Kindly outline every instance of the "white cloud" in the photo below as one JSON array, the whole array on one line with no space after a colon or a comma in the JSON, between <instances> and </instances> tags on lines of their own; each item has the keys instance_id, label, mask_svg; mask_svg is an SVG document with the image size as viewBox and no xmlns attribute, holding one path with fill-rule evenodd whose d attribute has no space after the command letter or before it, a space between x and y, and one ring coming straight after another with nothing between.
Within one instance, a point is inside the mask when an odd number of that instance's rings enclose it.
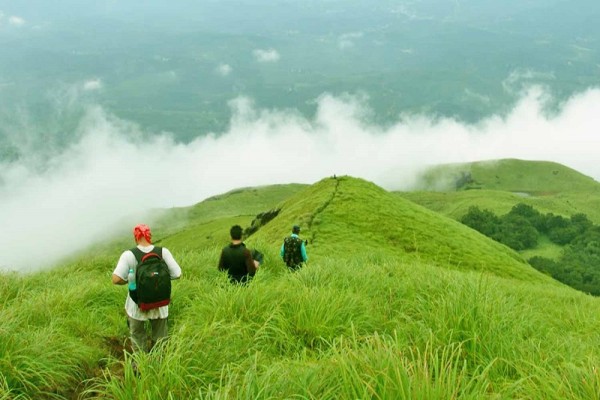
<instances>
[{"instance_id":1,"label":"white cloud","mask_svg":"<svg viewBox=\"0 0 600 400\"><path fill-rule=\"evenodd\" d=\"M434 18L430 16L419 15L416 11L412 9L407 5L402 4L396 6L389 11L393 14L399 15L411 21L420 20L433 20Z\"/></svg>"},{"instance_id":2,"label":"white cloud","mask_svg":"<svg viewBox=\"0 0 600 400\"><path fill-rule=\"evenodd\" d=\"M509 76L502 82L503 89L508 93L515 94L521 93L525 87L525 89L529 87L533 84L539 84L542 82L554 81L556 78L553 72L542 72L529 69L518 69L511 72Z\"/></svg>"},{"instance_id":3,"label":"white cloud","mask_svg":"<svg viewBox=\"0 0 600 400\"><path fill-rule=\"evenodd\" d=\"M280 57L280 54L274 49L263 50L261 49L257 49L253 51L253 54L255 58L258 62L264 63L271 62L275 62L279 61Z\"/></svg>"},{"instance_id":4,"label":"white cloud","mask_svg":"<svg viewBox=\"0 0 600 400\"><path fill-rule=\"evenodd\" d=\"M141 139L136 127L109 114L97 107L90 109L80 124L79 140L52 159L44 168L34 167L25 159L17 163L0 165L0 241L3 245L2 263L6 266L27 270L36 268L112 234L118 227L127 229L136 221L122 219L142 209L190 205L209 197L238 187L293 182L312 183L334 174L362 177L390 189L407 189L421 168L432 164L506 158L557 161L600 180L598 153L600 146L600 121L597 117L600 101L600 89L591 89L567 100L555 115L548 116L544 102L547 95L539 89L529 91L508 115L490 117L475 124L465 124L452 119L432 119L425 115L404 116L390 126L383 127L364 122L369 110L361 98L341 98L325 95L319 99L315 118L307 119L297 111L257 109L249 99L241 98L231 102L233 114L228 132L200 137L188 144L176 143L167 135ZM156 182L161 182L160 190L154 190L141 201L139 195L156 186ZM291 155L302 158L299 167L290 168ZM232 149L244 148L232 156Z\"/></svg>"},{"instance_id":5,"label":"white cloud","mask_svg":"<svg viewBox=\"0 0 600 400\"><path fill-rule=\"evenodd\" d=\"M9 24L13 26L21 26L25 24L25 20L23 18L16 16L10 16L8 20Z\"/></svg>"},{"instance_id":6,"label":"white cloud","mask_svg":"<svg viewBox=\"0 0 600 400\"><path fill-rule=\"evenodd\" d=\"M491 103L491 99L489 96L480 94L471 90L467 88L465 88L463 92L464 93L464 97L471 99L473 99L482 103L488 104Z\"/></svg>"},{"instance_id":7,"label":"white cloud","mask_svg":"<svg viewBox=\"0 0 600 400\"><path fill-rule=\"evenodd\" d=\"M339 36L338 41L338 47L343 50L344 49L351 48L355 46L355 41L361 38L365 35L361 32L354 32L352 33L347 33Z\"/></svg>"},{"instance_id":8,"label":"white cloud","mask_svg":"<svg viewBox=\"0 0 600 400\"><path fill-rule=\"evenodd\" d=\"M179 75L177 71L173 70L169 70L157 74L157 78L161 81L168 82L174 82L179 80Z\"/></svg>"},{"instance_id":9,"label":"white cloud","mask_svg":"<svg viewBox=\"0 0 600 400\"><path fill-rule=\"evenodd\" d=\"M226 64L220 64L216 69L216 73L222 76L226 76L230 75L232 71L232 67L230 65Z\"/></svg>"},{"instance_id":10,"label":"white cloud","mask_svg":"<svg viewBox=\"0 0 600 400\"><path fill-rule=\"evenodd\" d=\"M86 81L83 85L83 89L86 91L93 91L101 89L103 86L102 81L99 79L93 79Z\"/></svg>"}]
</instances>

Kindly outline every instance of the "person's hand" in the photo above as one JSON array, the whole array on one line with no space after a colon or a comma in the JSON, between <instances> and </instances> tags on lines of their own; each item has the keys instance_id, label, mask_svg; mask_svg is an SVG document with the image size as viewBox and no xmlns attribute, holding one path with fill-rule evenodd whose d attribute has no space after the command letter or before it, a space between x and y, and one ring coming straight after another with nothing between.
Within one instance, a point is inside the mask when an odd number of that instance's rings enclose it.
<instances>
[{"instance_id":1,"label":"person's hand","mask_svg":"<svg viewBox=\"0 0 600 400\"><path fill-rule=\"evenodd\" d=\"M260 264L257 260L253 260L255 267L258 271Z\"/></svg>"}]
</instances>

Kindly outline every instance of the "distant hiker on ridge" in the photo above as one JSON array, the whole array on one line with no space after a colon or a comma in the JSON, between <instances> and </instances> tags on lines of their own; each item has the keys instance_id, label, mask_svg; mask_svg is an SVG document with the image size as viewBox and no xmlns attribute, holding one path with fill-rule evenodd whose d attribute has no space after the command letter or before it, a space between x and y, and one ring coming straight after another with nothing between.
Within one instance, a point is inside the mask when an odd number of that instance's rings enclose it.
<instances>
[{"instance_id":1,"label":"distant hiker on ridge","mask_svg":"<svg viewBox=\"0 0 600 400\"><path fill-rule=\"evenodd\" d=\"M147 225L139 224L132 229L137 246L122 253L112 276L112 282L116 285L123 285L128 283L129 290L125 304L132 344L134 351L149 351L156 342L167 337L168 333L168 306L170 302L171 286L171 279L178 279L181 275L181 269L168 249L155 246L151 244L151 231ZM148 337L146 331L145 321L150 321L152 345L148 346Z\"/></svg>"},{"instance_id":2,"label":"distant hiker on ridge","mask_svg":"<svg viewBox=\"0 0 600 400\"><path fill-rule=\"evenodd\" d=\"M246 247L242 240L242 228L238 225L233 225L230 230L231 243L222 249L219 261L218 268L220 271L226 270L229 278L232 283L245 283L252 279L259 267L262 256L259 252L255 252L255 256L258 260L254 259L252 253Z\"/></svg>"},{"instance_id":3,"label":"distant hiker on ridge","mask_svg":"<svg viewBox=\"0 0 600 400\"><path fill-rule=\"evenodd\" d=\"M294 225L292 229L292 234L284 239L284 242L281 248L280 255L290 270L295 271L301 268L308 259L306 251L305 242L299 236L300 232L300 228L298 225Z\"/></svg>"}]
</instances>

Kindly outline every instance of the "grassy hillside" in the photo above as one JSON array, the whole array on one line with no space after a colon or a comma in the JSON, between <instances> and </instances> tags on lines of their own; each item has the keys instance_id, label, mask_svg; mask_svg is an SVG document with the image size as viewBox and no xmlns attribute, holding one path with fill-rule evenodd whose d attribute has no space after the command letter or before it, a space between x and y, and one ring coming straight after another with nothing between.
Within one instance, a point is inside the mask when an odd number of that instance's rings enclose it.
<instances>
[{"instance_id":1,"label":"grassy hillside","mask_svg":"<svg viewBox=\"0 0 600 400\"><path fill-rule=\"evenodd\" d=\"M399 196L426 207L431 210L457 220L461 219L471 206L489 210L498 215L505 215L515 204L522 203L532 206L543 214L551 213L567 217L583 212L593 223L600 224L600 183L574 170L553 162L507 159L482 162L442 165L432 168L423 174L420 185L421 189L429 189L410 192L396 192ZM521 253L524 258L539 256L556 259L561 255L561 248L542 237L536 248Z\"/></svg>"},{"instance_id":2,"label":"grassy hillside","mask_svg":"<svg viewBox=\"0 0 600 400\"><path fill-rule=\"evenodd\" d=\"M152 227L154 243L162 245L166 244L183 250L198 249L221 245L229 240L229 228L233 225L249 226L256 215L263 211L272 209L279 203L306 187L306 184L287 184L235 189L226 193L209 198L190 207L184 207L150 211L147 221ZM127 229L125 234L105 244L94 245L94 253L110 254L132 246L130 229ZM91 250L85 250L82 254L87 254Z\"/></svg>"},{"instance_id":3,"label":"grassy hillside","mask_svg":"<svg viewBox=\"0 0 600 400\"><path fill-rule=\"evenodd\" d=\"M300 184L287 184L285 185L273 185L260 187L242 188L233 190L224 194L211 197L191 207L178 208L164 211L155 223L156 229L161 231L161 237L171 234L172 232L179 233L182 228L186 229L215 221L224 218L246 216L255 216L259 213L270 209L285 199L300 191L308 185Z\"/></svg>"},{"instance_id":4,"label":"grassy hillside","mask_svg":"<svg viewBox=\"0 0 600 400\"><path fill-rule=\"evenodd\" d=\"M296 274L286 273L277 261L276 251L268 250L265 267L248 287L230 286L214 267L217 251L173 252L184 268L184 277L174 284L169 343L152 354L127 355L127 329L123 314L124 288L110 285L109 276L114 258L102 257L31 276L1 275L0 288L3 294L0 306L0 399L70 399L74 398L119 399L197 398L202 399L293 399L492 399L503 398L550 399L591 399L600 396L598 333L600 329L600 303L595 299L563 287L440 268L421 262L400 262L394 257L381 257L377 260L324 258ZM136 360L141 376L133 376L131 362Z\"/></svg>"},{"instance_id":5,"label":"grassy hillside","mask_svg":"<svg viewBox=\"0 0 600 400\"><path fill-rule=\"evenodd\" d=\"M289 184L237 189L205 200L191 207L169 210L156 222L156 238L160 244L183 249L199 249L222 244L229 242L229 228L233 225L238 224L244 227L249 226L256 215L264 211L269 210L285 199L297 193L308 185L299 184Z\"/></svg>"},{"instance_id":6,"label":"grassy hillside","mask_svg":"<svg viewBox=\"0 0 600 400\"><path fill-rule=\"evenodd\" d=\"M123 308L126 289L110 284L110 276L122 248L88 257L31 275L0 274L0 400L17 399L292 399L583 399L600 398L599 300L554 282L532 269L515 253L452 220L360 179L346 177L325 179L310 186L296 185L235 191L198 204L187 210L167 210L154 235L173 252L183 269L183 277L174 283L169 319L170 340L151 354L130 354ZM265 261L254 280L246 287L232 286L216 267L220 247L227 241L228 228L234 223L249 224L257 213L279 208L279 214L246 241L265 252ZM303 226L302 236L308 238L309 264L297 273L289 273L278 256L279 246L295 222ZM135 360L142 375L135 377L130 366Z\"/></svg>"},{"instance_id":7,"label":"grassy hillside","mask_svg":"<svg viewBox=\"0 0 600 400\"><path fill-rule=\"evenodd\" d=\"M528 161L508 159L494 161L444 165L433 168L424 174L420 186L421 190L410 192L398 192L399 196L455 219L460 219L467 211L470 206L477 206L482 209L488 209L499 215L507 213L516 203L524 203L530 205L543 213L551 213L566 216L584 212L594 223L600 223L600 183L578 172L559 164L539 161ZM471 180L457 188L456 185L465 174L470 174Z\"/></svg>"},{"instance_id":8,"label":"grassy hillside","mask_svg":"<svg viewBox=\"0 0 600 400\"><path fill-rule=\"evenodd\" d=\"M310 260L333 254L343 259L356 254L372 257L387 255L410 261L419 260L454 268L492 272L501 276L510 276L522 279L544 279L514 252L450 219L443 217L411 202L399 198L369 182L357 178L343 177L337 179L329 178L323 180L292 197L281 205L281 213L247 242L257 241L279 245L295 222L304 227L303 236L309 239Z\"/></svg>"},{"instance_id":9,"label":"grassy hillside","mask_svg":"<svg viewBox=\"0 0 600 400\"><path fill-rule=\"evenodd\" d=\"M542 196L565 192L579 192L600 191L600 184L591 178L584 175L577 171L557 163L546 161L532 161L513 159L504 159L467 163L446 164L433 167L422 174L419 185L422 189L447 191L459 189L479 189L496 190ZM461 180L464 174L469 174L471 179Z\"/></svg>"}]
</instances>

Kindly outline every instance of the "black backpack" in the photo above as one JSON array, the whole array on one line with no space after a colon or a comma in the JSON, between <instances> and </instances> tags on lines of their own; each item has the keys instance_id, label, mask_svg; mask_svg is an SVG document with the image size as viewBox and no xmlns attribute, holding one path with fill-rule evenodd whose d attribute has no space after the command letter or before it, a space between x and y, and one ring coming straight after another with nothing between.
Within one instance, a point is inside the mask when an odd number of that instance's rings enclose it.
<instances>
[{"instance_id":1,"label":"black backpack","mask_svg":"<svg viewBox=\"0 0 600 400\"><path fill-rule=\"evenodd\" d=\"M301 248L303 240L298 237L293 236L289 236L284 239L284 255L283 259L287 266L291 268L299 266L303 262L303 258L301 252Z\"/></svg>"},{"instance_id":2,"label":"black backpack","mask_svg":"<svg viewBox=\"0 0 600 400\"><path fill-rule=\"evenodd\" d=\"M136 274L136 291L130 291L130 296L142 311L146 311L170 304L171 288L171 279L168 267L162 256L162 247L155 247L151 252L145 253L136 247L131 249L137 261Z\"/></svg>"}]
</instances>

